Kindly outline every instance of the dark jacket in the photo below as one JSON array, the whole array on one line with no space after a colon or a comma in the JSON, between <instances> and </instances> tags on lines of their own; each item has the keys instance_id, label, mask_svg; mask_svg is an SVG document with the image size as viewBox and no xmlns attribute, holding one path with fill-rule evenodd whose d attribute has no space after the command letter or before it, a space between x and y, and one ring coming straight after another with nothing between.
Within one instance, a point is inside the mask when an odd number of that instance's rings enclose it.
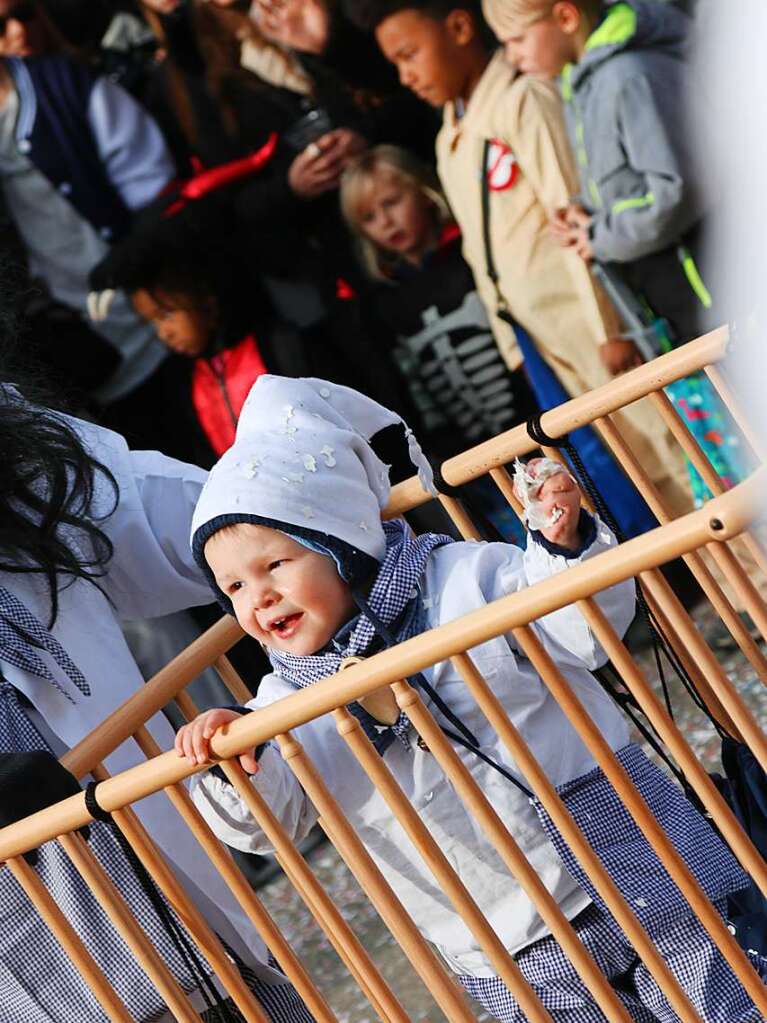
<instances>
[{"instance_id":1,"label":"dark jacket","mask_svg":"<svg viewBox=\"0 0 767 1023\"><path fill-rule=\"evenodd\" d=\"M19 97L19 114L16 127L17 146L59 191L65 194L78 213L104 237L110 240L124 234L130 225L130 213L106 174L103 162L97 150L88 116L90 97L96 78L88 69L60 55L25 59L5 58Z\"/></svg>"},{"instance_id":2,"label":"dark jacket","mask_svg":"<svg viewBox=\"0 0 767 1023\"><path fill-rule=\"evenodd\" d=\"M532 413L531 399L522 371L510 372L494 339L485 308L477 292L471 270L461 254L461 234L453 224L444 229L436 250L428 255L420 269L401 263L392 281L381 283L374 293L370 330L380 351L391 360L418 416L416 431L432 456L444 459L510 428Z\"/></svg>"}]
</instances>

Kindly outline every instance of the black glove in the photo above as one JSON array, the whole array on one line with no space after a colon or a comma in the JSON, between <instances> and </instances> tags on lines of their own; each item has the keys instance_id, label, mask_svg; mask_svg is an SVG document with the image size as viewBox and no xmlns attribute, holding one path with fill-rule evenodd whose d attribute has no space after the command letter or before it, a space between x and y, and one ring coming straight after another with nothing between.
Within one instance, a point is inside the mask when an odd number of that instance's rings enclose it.
<instances>
[{"instance_id":1,"label":"black glove","mask_svg":"<svg viewBox=\"0 0 767 1023\"><path fill-rule=\"evenodd\" d=\"M82 791L79 782L48 750L0 754L0 826L10 825L34 813ZM33 866L37 863L37 848L24 853L25 860ZM86 825L79 831L87 839L90 835Z\"/></svg>"}]
</instances>

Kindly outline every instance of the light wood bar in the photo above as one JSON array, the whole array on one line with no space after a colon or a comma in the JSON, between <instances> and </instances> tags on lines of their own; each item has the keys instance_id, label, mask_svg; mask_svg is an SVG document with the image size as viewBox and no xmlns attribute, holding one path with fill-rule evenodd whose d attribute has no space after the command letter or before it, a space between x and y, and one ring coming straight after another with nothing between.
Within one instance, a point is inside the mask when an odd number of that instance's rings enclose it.
<instances>
[{"instance_id":1,"label":"light wood bar","mask_svg":"<svg viewBox=\"0 0 767 1023\"><path fill-rule=\"evenodd\" d=\"M170 869L133 809L128 807L113 812L113 820L130 844L134 852L164 896L168 903L214 970L239 1009L247 1023L270 1023L261 1007L222 945L218 937L186 893ZM110 776L101 765L93 772L98 781Z\"/></svg>"},{"instance_id":2,"label":"light wood bar","mask_svg":"<svg viewBox=\"0 0 767 1023\"><path fill-rule=\"evenodd\" d=\"M199 1015L193 1007L190 1000L133 917L124 899L103 869L80 834L62 834L58 839L61 846L132 953L137 963L153 984L179 1023L202 1023Z\"/></svg>"},{"instance_id":3,"label":"light wood bar","mask_svg":"<svg viewBox=\"0 0 767 1023\"><path fill-rule=\"evenodd\" d=\"M52 897L36 872L22 857L9 859L5 864L27 895L40 916L59 942L64 952L91 989L96 999L112 1023L136 1023L105 976L60 908ZM34 950L29 950L30 955L34 955Z\"/></svg>"},{"instance_id":4,"label":"light wood bar","mask_svg":"<svg viewBox=\"0 0 767 1023\"><path fill-rule=\"evenodd\" d=\"M767 1016L767 989L717 911L705 896L690 870L644 801L570 686L529 625L513 630L515 637L615 790L629 812L700 921L712 938L758 1008ZM677 1012L682 1015L675 999L675 990L663 987L664 991Z\"/></svg>"},{"instance_id":5,"label":"light wood bar","mask_svg":"<svg viewBox=\"0 0 767 1023\"><path fill-rule=\"evenodd\" d=\"M224 617L180 653L129 699L112 713L95 729L60 758L62 764L80 779L90 772L152 717L176 697L177 693L243 636L243 632L233 617Z\"/></svg>"},{"instance_id":6,"label":"light wood bar","mask_svg":"<svg viewBox=\"0 0 767 1023\"><path fill-rule=\"evenodd\" d=\"M730 386L725 379L718 366L711 364L705 366L704 370L723 403L727 408L733 419L750 446L757 460L763 463L767 462L767 452L748 422L733 394Z\"/></svg>"},{"instance_id":7,"label":"light wood bar","mask_svg":"<svg viewBox=\"0 0 767 1023\"><path fill-rule=\"evenodd\" d=\"M258 898L227 849L214 834L194 804L189 793L181 783L165 787L164 792L237 900L250 921L319 1023L336 1023L336 1018L312 981L309 975ZM160 753L159 746L146 728L140 728L135 737L146 757L157 757ZM300 893L300 884L296 880L294 885Z\"/></svg>"},{"instance_id":8,"label":"light wood bar","mask_svg":"<svg viewBox=\"0 0 767 1023\"><path fill-rule=\"evenodd\" d=\"M595 600L591 597L578 605L587 622L650 722L682 771L731 849L767 899L767 865L729 806L684 739L680 730L657 698L645 675L630 655Z\"/></svg>"},{"instance_id":9,"label":"light wood bar","mask_svg":"<svg viewBox=\"0 0 767 1023\"><path fill-rule=\"evenodd\" d=\"M516 977L512 959L396 781L392 774L363 731L358 720L343 707L334 712L338 731L376 788L381 794L439 884L441 890L445 892L485 952L499 977L510 987ZM514 863L514 875L541 913L542 917L560 944L611 1023L630 1023L630 1017L605 977L588 954L559 907L510 835L509 845Z\"/></svg>"},{"instance_id":10,"label":"light wood bar","mask_svg":"<svg viewBox=\"0 0 767 1023\"><path fill-rule=\"evenodd\" d=\"M465 540L480 540L481 536L460 500L444 494L439 494L438 499L440 503L458 530L461 536Z\"/></svg>"},{"instance_id":11,"label":"light wood bar","mask_svg":"<svg viewBox=\"0 0 767 1023\"><path fill-rule=\"evenodd\" d=\"M357 880L450 1023L471 1023L472 1017L464 996L422 936L351 826L303 748L288 732L276 736L283 756L320 815L319 822ZM553 1023L545 1010L543 1016L538 1012L531 1016L531 1023Z\"/></svg>"},{"instance_id":12,"label":"light wood bar","mask_svg":"<svg viewBox=\"0 0 767 1023\"><path fill-rule=\"evenodd\" d=\"M491 807L413 688L399 681L393 685L399 706L408 716L451 781L463 802L472 813L510 869L514 870L509 833ZM589 865L589 875L641 957L684 1023L700 1023L699 1019L667 965L636 919L599 860L566 811L561 819L565 824L563 834L568 842L574 841L574 847L582 850ZM528 751L522 757L523 762L533 760ZM545 778L538 768L538 774Z\"/></svg>"},{"instance_id":13,"label":"light wood bar","mask_svg":"<svg viewBox=\"0 0 767 1023\"><path fill-rule=\"evenodd\" d=\"M760 678L767 682L767 659L749 633L745 625L710 572L699 552L692 551L682 556L694 577ZM668 523L673 518L661 496L638 460L626 444L609 416L596 419L594 425L614 455L628 471L639 492L661 525ZM678 648L677 653L682 656Z\"/></svg>"},{"instance_id":14,"label":"light wood bar","mask_svg":"<svg viewBox=\"0 0 767 1023\"><path fill-rule=\"evenodd\" d=\"M383 1020L401 1019L401 1008L361 943L310 869L283 827L236 760L222 762L221 766L231 784L235 787L274 850L280 865L351 975Z\"/></svg>"}]
</instances>

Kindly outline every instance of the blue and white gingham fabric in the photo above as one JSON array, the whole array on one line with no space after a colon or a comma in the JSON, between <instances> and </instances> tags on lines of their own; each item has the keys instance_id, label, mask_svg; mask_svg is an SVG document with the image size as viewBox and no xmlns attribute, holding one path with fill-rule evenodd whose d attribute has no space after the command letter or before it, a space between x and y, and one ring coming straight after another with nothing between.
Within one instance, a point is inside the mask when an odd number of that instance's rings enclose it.
<instances>
[{"instance_id":1,"label":"blue and white gingham fabric","mask_svg":"<svg viewBox=\"0 0 767 1023\"><path fill-rule=\"evenodd\" d=\"M82 694L86 696L90 695L90 688L85 678L61 645L49 631L14 594L5 588L0 587L0 648L4 661L47 680L68 699L73 702L73 698L55 678L38 654L37 650L44 650L48 652Z\"/></svg>"},{"instance_id":2,"label":"blue and white gingham fabric","mask_svg":"<svg viewBox=\"0 0 767 1023\"><path fill-rule=\"evenodd\" d=\"M759 1023L760 1015L600 769L595 770L559 788L560 796L699 1013L704 1023ZM617 752L619 761L709 898L724 916L727 894L744 886L749 880L719 838L668 777L645 757L640 748L633 744ZM572 922L581 940L608 978L622 978L616 989L632 1018L640 1023L679 1023L652 977L620 929L543 807L536 802L539 817L548 835L572 875L595 901ZM515 958L521 970L557 1023L601 1023L605 1018L554 938L549 936L521 951ZM503 1023L524 1023L525 1016L500 978L476 978L458 977L465 989ZM757 956L751 956L756 969L761 968Z\"/></svg>"},{"instance_id":3,"label":"blue and white gingham fabric","mask_svg":"<svg viewBox=\"0 0 767 1023\"><path fill-rule=\"evenodd\" d=\"M386 626L397 625L396 642L402 642L419 631L420 621L418 614L421 605L417 598L417 587L433 548L454 542L448 535L429 533L413 537L406 523L400 519L383 523L386 545L386 554L367 599L370 608ZM276 650L269 650L270 662L281 677L297 688L304 688L337 672L346 657L363 655L376 637L376 628L364 614L360 614L345 639L344 645L312 655L298 656ZM402 712L390 731L408 748L409 718Z\"/></svg>"},{"instance_id":4,"label":"blue and white gingham fabric","mask_svg":"<svg viewBox=\"0 0 767 1023\"><path fill-rule=\"evenodd\" d=\"M675 922L653 941L704 1023L760 1023L761 1016L696 917L690 915ZM603 973L611 980L619 980L614 989L635 1023L679 1023L679 1019L648 970L611 916L592 905L582 912L573 923L576 933ZM520 969L556 1023L606 1023L606 1018L555 939L548 936L528 947L515 957ZM501 1023L526 1023L526 1017L500 978L459 977L463 987ZM721 902L715 906L724 915L725 903Z\"/></svg>"},{"instance_id":5,"label":"blue and white gingham fabric","mask_svg":"<svg viewBox=\"0 0 767 1023\"><path fill-rule=\"evenodd\" d=\"M0 1023L107 1023L107 1017L86 984L35 911L10 871L0 871ZM166 1013L166 1006L137 964L75 868L57 843L51 842L41 846L36 869L42 881L116 991L136 1023L151 1023ZM187 992L197 986L109 827L93 821L88 844L119 889L132 912L175 977ZM19 601L7 601L5 590L0 596L0 657L34 672L38 670L36 649L46 650L63 669L83 696L90 692L83 677L48 630L24 607L19 622L15 622ZM0 753L50 749L27 715L17 690L0 675ZM267 985L244 966L243 973L273 1023L312 1023L312 1017L291 985ZM41 660L42 678L51 674Z\"/></svg>"}]
</instances>

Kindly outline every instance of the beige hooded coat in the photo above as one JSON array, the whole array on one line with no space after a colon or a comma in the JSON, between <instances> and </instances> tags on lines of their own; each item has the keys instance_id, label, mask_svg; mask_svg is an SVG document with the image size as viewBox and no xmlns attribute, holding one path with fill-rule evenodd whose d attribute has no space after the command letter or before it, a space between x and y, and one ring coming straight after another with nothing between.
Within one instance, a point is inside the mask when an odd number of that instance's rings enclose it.
<instances>
[{"instance_id":1,"label":"beige hooded coat","mask_svg":"<svg viewBox=\"0 0 767 1023\"><path fill-rule=\"evenodd\" d=\"M472 268L480 295L486 306L496 340L510 368L517 369L523 360L511 328L496 315L498 297L488 275L483 237L481 172L485 139L497 143L484 170L490 181L490 236L501 292L514 318L529 332L540 352L569 394L575 397L610 380L598 350L605 341L621 333L617 317L583 261L573 250L560 247L548 229L549 218L556 208L566 205L578 188L578 178L566 132L559 94L554 86L517 73L499 50L490 62L460 118L454 103L447 103L436 147L440 180L463 235L464 256ZM649 403L641 401L614 418L617 426L650 475L675 516L693 509L683 456Z\"/></svg>"}]
</instances>

